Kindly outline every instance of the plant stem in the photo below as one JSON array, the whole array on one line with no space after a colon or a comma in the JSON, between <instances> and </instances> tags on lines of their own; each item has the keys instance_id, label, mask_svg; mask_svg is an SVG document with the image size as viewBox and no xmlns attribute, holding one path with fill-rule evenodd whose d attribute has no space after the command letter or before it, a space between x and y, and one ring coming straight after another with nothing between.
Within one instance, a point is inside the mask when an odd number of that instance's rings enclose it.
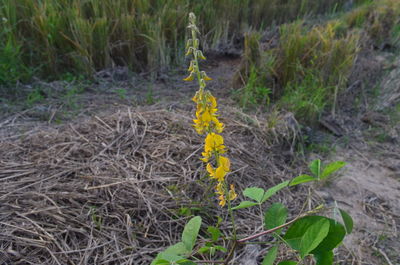
<instances>
[{"instance_id":1,"label":"plant stem","mask_svg":"<svg viewBox=\"0 0 400 265\"><path fill-rule=\"evenodd\" d=\"M292 220L286 223L271 229L255 234L244 238L236 241L239 243L243 243L250 240L260 237L260 236L272 233L293 223L299 219L303 217L308 215L308 213L304 214L302 214L298 216Z\"/></svg>"}]
</instances>

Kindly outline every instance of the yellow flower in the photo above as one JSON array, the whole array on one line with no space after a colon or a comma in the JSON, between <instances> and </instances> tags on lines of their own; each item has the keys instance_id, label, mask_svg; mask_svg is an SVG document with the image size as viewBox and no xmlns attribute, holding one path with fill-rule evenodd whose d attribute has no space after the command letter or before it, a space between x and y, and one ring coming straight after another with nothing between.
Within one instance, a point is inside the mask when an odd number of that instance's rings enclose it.
<instances>
[{"instance_id":1,"label":"yellow flower","mask_svg":"<svg viewBox=\"0 0 400 265\"><path fill-rule=\"evenodd\" d=\"M220 206L223 207L226 205L226 200L224 195L220 195L218 198L220 202L219 203Z\"/></svg>"},{"instance_id":2,"label":"yellow flower","mask_svg":"<svg viewBox=\"0 0 400 265\"><path fill-rule=\"evenodd\" d=\"M213 151L220 152L218 151L223 151L225 148L224 144L224 140L222 136L218 134L214 133L210 133L206 136L205 143L205 150L206 152Z\"/></svg>"},{"instance_id":3,"label":"yellow flower","mask_svg":"<svg viewBox=\"0 0 400 265\"><path fill-rule=\"evenodd\" d=\"M187 77L182 80L186 81L193 81L194 79L194 72L193 71L189 73L191 74Z\"/></svg>"},{"instance_id":4,"label":"yellow flower","mask_svg":"<svg viewBox=\"0 0 400 265\"><path fill-rule=\"evenodd\" d=\"M201 71L201 75L204 81L209 81L213 79L211 78L207 75L205 71Z\"/></svg>"},{"instance_id":5,"label":"yellow flower","mask_svg":"<svg viewBox=\"0 0 400 265\"><path fill-rule=\"evenodd\" d=\"M223 182L226 174L227 174L227 171L224 170L223 166L219 166L216 170L212 167L210 163L208 163L207 166L207 170L210 175L213 179L215 179L219 182Z\"/></svg>"},{"instance_id":6,"label":"yellow flower","mask_svg":"<svg viewBox=\"0 0 400 265\"><path fill-rule=\"evenodd\" d=\"M230 161L227 157L221 156L219 156L219 166L222 167L225 172L229 172L230 170Z\"/></svg>"},{"instance_id":7,"label":"yellow flower","mask_svg":"<svg viewBox=\"0 0 400 265\"><path fill-rule=\"evenodd\" d=\"M217 186L216 187L216 193L220 195L223 195L224 193L223 186L223 182L218 182Z\"/></svg>"},{"instance_id":8,"label":"yellow flower","mask_svg":"<svg viewBox=\"0 0 400 265\"><path fill-rule=\"evenodd\" d=\"M235 191L234 185L232 183L230 186L229 195L228 193L229 200L234 200L237 196L236 192Z\"/></svg>"}]
</instances>

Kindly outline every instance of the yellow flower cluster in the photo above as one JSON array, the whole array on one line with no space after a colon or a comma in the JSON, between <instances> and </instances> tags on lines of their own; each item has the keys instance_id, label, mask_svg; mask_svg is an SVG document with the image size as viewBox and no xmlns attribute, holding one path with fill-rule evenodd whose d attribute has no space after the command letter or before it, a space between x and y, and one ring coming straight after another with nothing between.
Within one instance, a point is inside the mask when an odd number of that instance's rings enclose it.
<instances>
[{"instance_id":1,"label":"yellow flower cluster","mask_svg":"<svg viewBox=\"0 0 400 265\"><path fill-rule=\"evenodd\" d=\"M187 51L186 55L192 55L193 58L188 69L190 75L183 80L188 81L193 81L196 76L199 83L199 88L192 100L197 104L196 113L196 119L193 120L195 130L201 135L206 134L204 149L201 160L207 163L206 168L211 178L217 182L215 189L218 196L219 204L222 207L226 205L227 200L234 200L237 196L233 185L230 184L229 191L226 182L226 176L230 170L230 160L225 156L222 155L226 153L226 148L224 144L224 139L221 135L225 125L218 120L218 114L217 101L209 91L205 91L206 81L212 80L205 72L199 70L199 66L198 59L206 59L199 47L199 41L195 35L199 32L195 22L196 18L194 14L190 12L189 17L189 24L188 28L192 31L192 38L188 40L186 45Z\"/></svg>"}]
</instances>

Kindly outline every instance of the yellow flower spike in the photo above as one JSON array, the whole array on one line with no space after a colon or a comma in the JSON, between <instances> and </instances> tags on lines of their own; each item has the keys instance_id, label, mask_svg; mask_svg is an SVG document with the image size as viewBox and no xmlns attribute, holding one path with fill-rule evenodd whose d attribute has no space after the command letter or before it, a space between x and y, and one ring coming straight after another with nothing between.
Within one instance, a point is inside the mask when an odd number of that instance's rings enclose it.
<instances>
[{"instance_id":1,"label":"yellow flower spike","mask_svg":"<svg viewBox=\"0 0 400 265\"><path fill-rule=\"evenodd\" d=\"M230 201L231 199L231 201L235 199L236 197L237 199L237 193L236 195L235 189L233 183L232 185L231 183L229 192L228 197Z\"/></svg>"},{"instance_id":2,"label":"yellow flower spike","mask_svg":"<svg viewBox=\"0 0 400 265\"><path fill-rule=\"evenodd\" d=\"M183 79L185 81L193 81L194 79L194 72L192 71L189 76Z\"/></svg>"}]
</instances>

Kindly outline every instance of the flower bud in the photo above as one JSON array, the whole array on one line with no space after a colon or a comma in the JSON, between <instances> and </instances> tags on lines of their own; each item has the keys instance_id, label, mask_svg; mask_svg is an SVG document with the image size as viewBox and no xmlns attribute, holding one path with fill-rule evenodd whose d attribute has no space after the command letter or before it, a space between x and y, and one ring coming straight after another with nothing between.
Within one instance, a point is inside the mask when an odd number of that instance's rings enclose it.
<instances>
[{"instance_id":1,"label":"flower bud","mask_svg":"<svg viewBox=\"0 0 400 265\"><path fill-rule=\"evenodd\" d=\"M189 76L183 79L185 81L193 81L194 80L194 76L195 76L194 72L192 71Z\"/></svg>"},{"instance_id":2,"label":"flower bud","mask_svg":"<svg viewBox=\"0 0 400 265\"><path fill-rule=\"evenodd\" d=\"M205 71L201 71L201 75L204 81L209 81L213 79L211 78L207 75Z\"/></svg>"},{"instance_id":3,"label":"flower bud","mask_svg":"<svg viewBox=\"0 0 400 265\"><path fill-rule=\"evenodd\" d=\"M193 47L189 47L186 54L184 55L187 56L188 56L193 53Z\"/></svg>"},{"instance_id":4,"label":"flower bud","mask_svg":"<svg viewBox=\"0 0 400 265\"><path fill-rule=\"evenodd\" d=\"M201 50L198 50L197 53L197 57L200 59L206 60L206 58L203 54Z\"/></svg>"}]
</instances>

